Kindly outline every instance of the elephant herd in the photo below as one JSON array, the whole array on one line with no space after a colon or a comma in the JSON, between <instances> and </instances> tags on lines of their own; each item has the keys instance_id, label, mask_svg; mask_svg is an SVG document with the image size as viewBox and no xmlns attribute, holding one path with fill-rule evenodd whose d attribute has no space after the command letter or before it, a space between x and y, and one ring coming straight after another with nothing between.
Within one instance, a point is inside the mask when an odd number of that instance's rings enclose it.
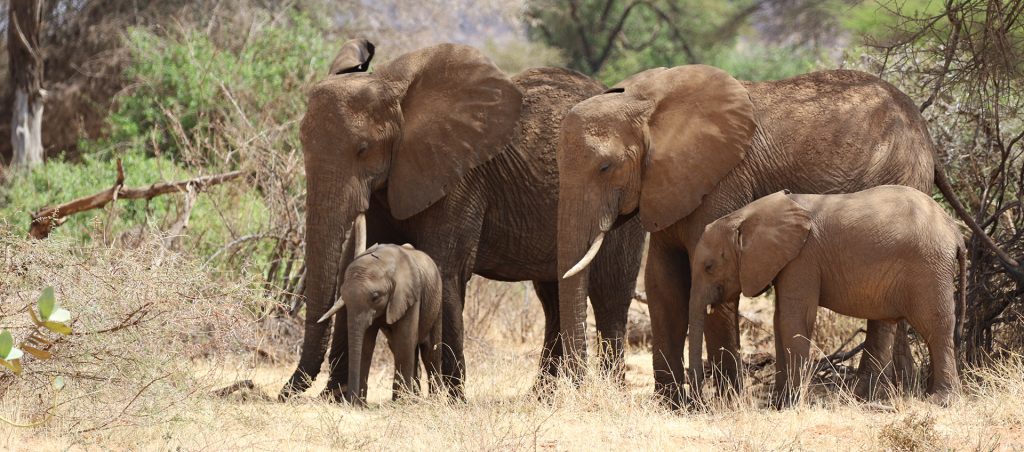
<instances>
[{"instance_id":1,"label":"elephant herd","mask_svg":"<svg viewBox=\"0 0 1024 452\"><path fill-rule=\"evenodd\" d=\"M440 293L439 326L415 333L428 369L453 399L464 399L463 309L467 282L473 274L501 281L531 280L546 317L539 381L563 372L578 375L587 359L586 310L589 298L600 337L600 366L615 378L624 377L624 333L647 232L650 236L645 279L652 326L652 351L656 394L673 407L700 398L702 336L723 388L740 388L738 302L740 292L755 296L774 282L778 291L776 403L790 403L787 363L799 365L803 357L817 305L868 320L867 339L858 375L857 395L870 395L878 382L891 378L894 344L906 346L896 322L906 318L925 338L933 358L933 389L944 396L955 390L956 370L949 361L956 310L952 293L962 240L939 206L919 192L930 192L935 174L935 151L923 118L908 96L873 75L847 70L820 71L779 81L745 82L703 64L645 70L609 88L579 73L559 68L532 68L510 77L472 46L441 44L408 53L368 70L375 48L367 40L348 41L330 67L330 75L310 89L301 135L307 179L305 331L298 367L279 395L284 400L308 389L327 357L329 372L325 398L360 400L376 328L402 323L384 303L414 305L396 292L403 274L393 262L381 274L392 278L366 296L376 312L357 299L343 303L353 266L371 256L383 262L389 253L420 253L434 266L440 287L415 293ZM798 212L792 217L755 216L759 229L744 229L735 218L757 200L767 213ZM731 236L715 241L712 232L726 219ZM684 342L690 336L689 374L683 367ZM363 251L367 243L410 244ZM927 287L932 298L915 298L915 287ZM778 232L795 221L795 235ZM712 256L730 261L714 269ZM754 265L758 277L745 276Z\"/></svg>"}]
</instances>

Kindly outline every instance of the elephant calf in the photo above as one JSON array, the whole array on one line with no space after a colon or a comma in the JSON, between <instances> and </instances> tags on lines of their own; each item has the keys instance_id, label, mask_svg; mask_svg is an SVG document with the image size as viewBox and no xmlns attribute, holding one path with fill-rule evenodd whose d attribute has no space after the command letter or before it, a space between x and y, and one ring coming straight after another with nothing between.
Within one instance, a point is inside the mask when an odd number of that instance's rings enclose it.
<instances>
[{"instance_id":1,"label":"elephant calf","mask_svg":"<svg viewBox=\"0 0 1024 452\"><path fill-rule=\"evenodd\" d=\"M739 295L756 296L774 282L777 294L774 322L776 341L776 379L771 403L777 407L792 405L798 396L800 370L807 361L818 305L841 314L870 320L893 321L904 319L926 340L931 358L932 376L928 390L932 402L945 404L959 387L955 358L954 343L962 328L965 251L962 237L953 221L933 199L921 192L904 186L885 185L850 194L821 195L793 194L781 191L757 200L707 226L694 253L689 321L689 364L693 397L699 397L703 373L701 361L702 339L707 307ZM961 288L958 306L954 296L958 270Z\"/></svg>"},{"instance_id":2,"label":"elephant calf","mask_svg":"<svg viewBox=\"0 0 1024 452\"><path fill-rule=\"evenodd\" d=\"M319 323L327 320L343 307L347 305L349 373L347 397L353 404L364 405L369 369L378 331L383 329L395 360L394 400L403 389L417 392L419 388L417 355L421 356L425 364L431 393L436 392L441 364L441 312L442 286L440 272L431 257L407 244L402 246L392 245L375 245L355 258L346 270L340 297L330 310L320 318Z\"/></svg>"}]
</instances>

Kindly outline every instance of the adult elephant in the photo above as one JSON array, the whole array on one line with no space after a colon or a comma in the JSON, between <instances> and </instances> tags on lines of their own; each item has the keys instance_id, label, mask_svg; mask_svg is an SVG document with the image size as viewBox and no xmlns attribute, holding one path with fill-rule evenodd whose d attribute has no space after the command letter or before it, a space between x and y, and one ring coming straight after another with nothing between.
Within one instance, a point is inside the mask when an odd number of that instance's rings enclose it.
<instances>
[{"instance_id":1,"label":"adult elephant","mask_svg":"<svg viewBox=\"0 0 1024 452\"><path fill-rule=\"evenodd\" d=\"M686 335L692 252L706 225L758 198L786 188L796 193L846 193L884 184L906 185L927 192L932 187L934 150L923 119L907 96L873 75L845 70L816 72L780 81L740 82L717 68L699 65L647 70L574 107L564 120L560 138L559 269L567 274L559 289L565 344L581 355L587 282L593 278L586 267L616 223L637 215L651 235L645 280L652 321L653 362L657 393L675 404L682 400L683 348ZM737 298L716 309L707 321L706 337L711 359L735 388L739 388ZM870 321L866 350L874 359L862 359L858 392L864 396L892 355L893 324Z\"/></svg>"},{"instance_id":2,"label":"adult elephant","mask_svg":"<svg viewBox=\"0 0 1024 452\"><path fill-rule=\"evenodd\" d=\"M435 260L443 278L442 374L453 397L464 398L463 309L465 286L472 274L505 281L531 280L544 309L546 325L542 359L543 373L555 373L560 355L556 243L558 174L556 156L558 128L565 113L578 102L605 90L601 84L573 71L549 68L531 69L509 78L479 51L462 45L442 44L406 54L364 73L372 49L364 40L348 44L331 68L334 74L311 89L301 131L307 177L306 284L307 309L304 338L299 366L281 391L282 399L306 390L319 372L327 348L328 328L316 322L332 304L347 264L366 243L409 243ZM636 220L609 236L609 246L595 263L593 301L599 334L611 341L611 361L621 368L622 342L628 308L639 267L643 230ZM346 311L336 313L329 362L331 370L325 396L338 397L347 387L347 341Z\"/></svg>"}]
</instances>

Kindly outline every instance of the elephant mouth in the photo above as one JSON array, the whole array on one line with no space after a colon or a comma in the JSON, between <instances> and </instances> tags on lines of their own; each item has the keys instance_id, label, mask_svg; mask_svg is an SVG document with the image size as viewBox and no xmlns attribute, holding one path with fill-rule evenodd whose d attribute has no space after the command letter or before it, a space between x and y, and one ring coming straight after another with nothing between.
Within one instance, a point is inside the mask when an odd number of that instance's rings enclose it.
<instances>
[{"instance_id":1,"label":"elephant mouth","mask_svg":"<svg viewBox=\"0 0 1024 452\"><path fill-rule=\"evenodd\" d=\"M639 211L639 206L631 212L624 214L618 216L613 224L610 229L613 230L619 227L633 219L638 215Z\"/></svg>"}]
</instances>

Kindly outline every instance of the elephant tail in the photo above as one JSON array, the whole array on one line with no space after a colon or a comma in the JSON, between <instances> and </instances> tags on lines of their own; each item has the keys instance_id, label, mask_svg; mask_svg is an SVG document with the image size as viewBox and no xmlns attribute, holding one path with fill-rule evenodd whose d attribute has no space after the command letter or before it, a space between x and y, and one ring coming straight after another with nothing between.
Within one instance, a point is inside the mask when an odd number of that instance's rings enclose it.
<instances>
[{"instance_id":1,"label":"elephant tail","mask_svg":"<svg viewBox=\"0 0 1024 452\"><path fill-rule=\"evenodd\" d=\"M957 258L959 274L959 285L955 310L956 314L955 318L954 343L957 348L960 348L961 341L963 337L964 319L967 313L966 309L967 289L967 279L966 248L961 238L957 245Z\"/></svg>"}]
</instances>

